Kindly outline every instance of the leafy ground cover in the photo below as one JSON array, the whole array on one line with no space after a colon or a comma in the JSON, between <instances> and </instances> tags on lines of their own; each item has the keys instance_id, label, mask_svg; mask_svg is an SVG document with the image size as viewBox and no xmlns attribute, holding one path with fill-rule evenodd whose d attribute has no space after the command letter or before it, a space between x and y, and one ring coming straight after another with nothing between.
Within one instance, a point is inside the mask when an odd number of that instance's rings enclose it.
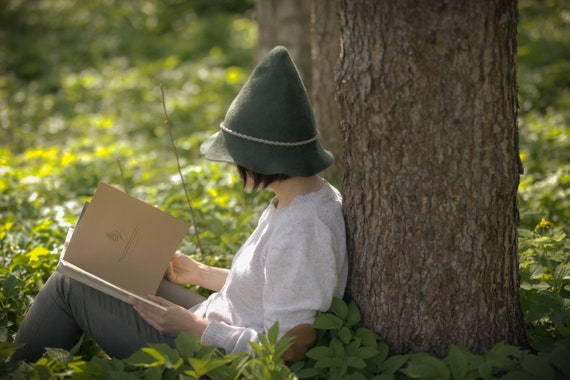
<instances>
[{"instance_id":1,"label":"leafy ground cover","mask_svg":"<svg viewBox=\"0 0 570 380\"><path fill-rule=\"evenodd\" d=\"M197 147L215 128L249 73L256 40L256 26L248 16L252 9L251 1L107 1L11 0L0 3L0 329L0 362L14 351L13 336L34 296L55 267L67 229L74 224L82 206L100 180L122 187L137 197L188 220L189 215L162 109L161 84L186 183L206 255L202 255L192 234L188 235L180 249L213 265L227 266L241 241L250 232L269 194L246 194L232 169L200 160ZM500 344L484 355L476 355L459 346L451 347L448 357L440 359L425 354L392 355L383 339L361 325L359 311L350 300L336 300L330 312L316 318L319 340L306 361L288 367L278 358L288 342L278 342L271 333L251 354L228 356L213 348L202 347L193 337L181 336L175 348L151 345L124 361L105 357L87 336L71 351L52 350L36 363L0 364L0 377L74 378L226 378L230 377L259 378L361 378L484 379L505 377L519 379L570 378L570 240L570 149L570 9L560 0L540 2L520 0L519 58L521 155L526 171L520 180L519 203L521 212L520 247L521 296L532 352Z\"/></svg>"}]
</instances>

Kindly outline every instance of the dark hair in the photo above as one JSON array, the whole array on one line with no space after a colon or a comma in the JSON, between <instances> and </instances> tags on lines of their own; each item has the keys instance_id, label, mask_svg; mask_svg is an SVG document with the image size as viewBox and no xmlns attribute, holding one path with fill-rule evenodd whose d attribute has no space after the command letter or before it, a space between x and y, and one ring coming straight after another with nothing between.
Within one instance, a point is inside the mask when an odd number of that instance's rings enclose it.
<instances>
[{"instance_id":1,"label":"dark hair","mask_svg":"<svg viewBox=\"0 0 570 380\"><path fill-rule=\"evenodd\" d=\"M253 189L266 188L273 182L285 180L291 177L291 176L284 174L264 174L258 173L237 164L237 169L240 176L243 182L244 187L246 186L248 174L250 175L253 180Z\"/></svg>"}]
</instances>

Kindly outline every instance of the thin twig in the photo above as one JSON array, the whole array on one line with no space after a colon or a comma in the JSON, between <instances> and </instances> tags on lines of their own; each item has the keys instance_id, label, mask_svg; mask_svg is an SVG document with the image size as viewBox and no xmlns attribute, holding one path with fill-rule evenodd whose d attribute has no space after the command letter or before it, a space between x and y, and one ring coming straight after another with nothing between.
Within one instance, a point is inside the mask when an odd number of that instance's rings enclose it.
<instances>
[{"instance_id":1,"label":"thin twig","mask_svg":"<svg viewBox=\"0 0 570 380\"><path fill-rule=\"evenodd\" d=\"M168 131L170 139L176 158L177 165L179 174L184 192L191 216L193 227L194 225L194 232L201 257L202 259L204 256L203 249L199 235L198 227L196 221L194 210L191 204L191 202L184 179L181 168L178 151L175 142L166 109L164 91L162 83L160 86L162 97L162 103L164 115L164 125Z\"/></svg>"},{"instance_id":2,"label":"thin twig","mask_svg":"<svg viewBox=\"0 0 570 380\"><path fill-rule=\"evenodd\" d=\"M116 159L120 171L120 175L122 180L125 193L129 194L129 187L128 189L126 178L125 179L123 168L120 160L117 156Z\"/></svg>"}]
</instances>

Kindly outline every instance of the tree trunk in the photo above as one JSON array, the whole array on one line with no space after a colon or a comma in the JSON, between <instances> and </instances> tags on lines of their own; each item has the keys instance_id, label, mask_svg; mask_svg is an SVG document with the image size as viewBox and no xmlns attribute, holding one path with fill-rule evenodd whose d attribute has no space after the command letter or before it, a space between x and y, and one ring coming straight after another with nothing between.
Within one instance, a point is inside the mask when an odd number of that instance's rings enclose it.
<instances>
[{"instance_id":1,"label":"tree trunk","mask_svg":"<svg viewBox=\"0 0 570 380\"><path fill-rule=\"evenodd\" d=\"M338 78L341 125L345 143L343 191L349 238L350 266L349 292L361 309L365 324L385 338L395 352L429 352L439 356L447 355L450 344L461 344L476 352L484 352L501 340L518 346L527 344L519 298L519 277L517 251L517 190L519 179L516 70L517 1L420 1L380 2L373 0L341 0L340 11L341 37L340 69Z\"/></svg>"},{"instance_id":2,"label":"tree trunk","mask_svg":"<svg viewBox=\"0 0 570 380\"><path fill-rule=\"evenodd\" d=\"M325 177L335 182L340 182L342 178L342 167L341 160L343 153L343 146L340 133L338 109L335 97L336 93L335 70L339 54L339 48L340 28L337 14L338 0L312 0L312 90L311 99L318 127L321 133L320 139L324 146L333 153L336 159L334 164L324 172Z\"/></svg>"},{"instance_id":3,"label":"tree trunk","mask_svg":"<svg viewBox=\"0 0 570 380\"><path fill-rule=\"evenodd\" d=\"M259 26L258 41L257 61L259 61L274 47L278 45L285 46L289 51L298 69L309 94L311 93L312 74L311 49L311 2L306 0L289 0L285 1L273 0L256 0L255 4L256 8L256 18Z\"/></svg>"}]
</instances>

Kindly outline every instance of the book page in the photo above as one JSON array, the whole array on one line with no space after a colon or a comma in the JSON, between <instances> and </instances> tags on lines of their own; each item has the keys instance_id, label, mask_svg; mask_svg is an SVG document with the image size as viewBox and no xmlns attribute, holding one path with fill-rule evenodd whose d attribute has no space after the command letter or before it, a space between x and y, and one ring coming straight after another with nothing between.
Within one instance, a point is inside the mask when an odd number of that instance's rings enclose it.
<instances>
[{"instance_id":1,"label":"book page","mask_svg":"<svg viewBox=\"0 0 570 380\"><path fill-rule=\"evenodd\" d=\"M76 228L62 258L69 263L117 287L144 298L149 294L155 294L170 260L190 227L189 223L180 220L123 192L102 182L97 189L90 203Z\"/></svg>"}]
</instances>

